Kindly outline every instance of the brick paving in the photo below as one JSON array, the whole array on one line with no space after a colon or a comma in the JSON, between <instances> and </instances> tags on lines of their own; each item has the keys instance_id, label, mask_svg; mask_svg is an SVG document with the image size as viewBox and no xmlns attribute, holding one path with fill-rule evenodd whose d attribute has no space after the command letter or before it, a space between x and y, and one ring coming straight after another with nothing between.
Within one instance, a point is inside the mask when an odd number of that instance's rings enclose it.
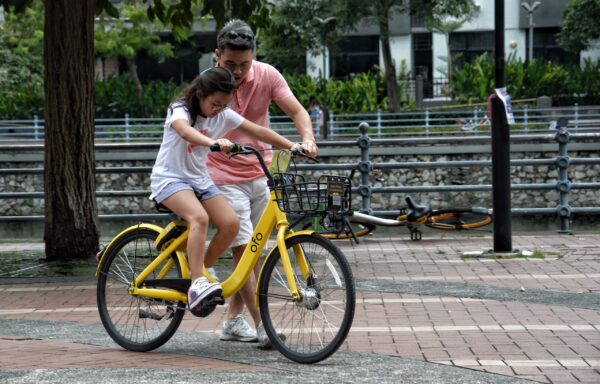
<instances>
[{"instance_id":1,"label":"brick paving","mask_svg":"<svg viewBox=\"0 0 600 384\"><path fill-rule=\"evenodd\" d=\"M369 237L356 246L344 241L337 243L351 263L357 283L357 308L354 323L343 350L401 357L446 366L452 366L545 383L600 383L600 235L561 236L550 235L513 236L513 248L544 254L544 259L465 257L464 252L489 250L493 239L488 236L475 237L433 236L416 243L401 237ZM156 351L150 361L144 355L126 351L115 345L105 346L67 342L58 335L54 339L30 338L20 335L0 335L0 378L3 370L47 368L151 368L155 367L221 370L268 370L272 368L196 356ZM95 281L17 283L20 279L4 280L0 287L0 321L8 319L89 324L100 324L95 301ZM220 307L208 318L202 320L186 315L179 330L210 335L218 343L216 335L225 316L226 307ZM4 245L0 249L10 247L27 250L27 245ZM221 343L236 348L237 343Z\"/></svg>"}]
</instances>

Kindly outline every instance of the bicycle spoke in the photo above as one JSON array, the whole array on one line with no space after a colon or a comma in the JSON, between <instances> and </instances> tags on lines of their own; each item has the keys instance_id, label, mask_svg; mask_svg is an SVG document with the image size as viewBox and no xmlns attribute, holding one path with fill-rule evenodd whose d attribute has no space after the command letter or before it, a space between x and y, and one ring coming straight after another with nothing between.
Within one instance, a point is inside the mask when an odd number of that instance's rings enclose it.
<instances>
[{"instance_id":1,"label":"bicycle spoke","mask_svg":"<svg viewBox=\"0 0 600 384\"><path fill-rule=\"evenodd\" d=\"M178 327L184 315L184 304L131 295L128 289L134 280L158 255L154 247L154 240L158 236L158 232L148 229L139 229L131 232L123 237L107 251L98 284L98 306L102 322L110 336L118 343L126 349L137 351L147 351L158 347L168 340ZM173 258L173 268L167 273L173 277L181 277L181 269L176 258ZM150 274L155 278L158 272L170 261L169 258Z\"/></svg>"},{"instance_id":2,"label":"bicycle spoke","mask_svg":"<svg viewBox=\"0 0 600 384\"><path fill-rule=\"evenodd\" d=\"M326 358L340 346L349 330L354 312L354 293L352 276L347 262L341 253L328 241L319 237L299 236L296 241L288 245L288 249L297 287L301 296L299 300L282 302L281 297L282 291L289 292L288 282L283 271L284 269L278 254L268 260L264 270L259 289L265 296L259 297L262 318L269 335L281 332L286 336L285 340L275 339L274 344L284 355L298 362L315 362ZM305 261L308 268L308 274L302 271L297 262L298 258ZM302 249L302 254L296 255L294 249Z\"/></svg>"}]
</instances>

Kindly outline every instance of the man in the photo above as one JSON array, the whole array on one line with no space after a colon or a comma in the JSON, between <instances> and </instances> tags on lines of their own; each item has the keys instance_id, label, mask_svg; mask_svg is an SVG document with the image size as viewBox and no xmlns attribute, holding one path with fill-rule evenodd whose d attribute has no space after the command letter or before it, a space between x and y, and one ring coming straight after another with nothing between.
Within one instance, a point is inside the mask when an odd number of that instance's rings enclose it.
<instances>
[{"instance_id":1,"label":"man","mask_svg":"<svg viewBox=\"0 0 600 384\"><path fill-rule=\"evenodd\" d=\"M217 35L216 64L232 71L236 80L236 88L233 99L228 106L250 121L262 126L269 126L269 105L273 100L294 122L302 141L301 145L307 154L316 157L317 149L309 115L293 94L282 75L273 66L254 60L255 36L250 27L243 21L234 19L227 23ZM241 225L238 236L232 244L233 263L235 268L252 234L253 229L269 199L269 193L263 172L255 156L236 156L231 158L221 153L211 153L208 162L209 169L212 179L224 194L240 217ZM269 347L269 341L263 327L258 309L255 305L256 276L251 275L243 288L229 300L228 320L224 324L220 339L227 340L259 342L261 347ZM232 141L247 144L260 149L271 147L234 130L223 136ZM242 315L244 303L248 309L256 327L256 331L250 326ZM272 154L269 150L262 153L266 161L270 162Z\"/></svg>"}]
</instances>

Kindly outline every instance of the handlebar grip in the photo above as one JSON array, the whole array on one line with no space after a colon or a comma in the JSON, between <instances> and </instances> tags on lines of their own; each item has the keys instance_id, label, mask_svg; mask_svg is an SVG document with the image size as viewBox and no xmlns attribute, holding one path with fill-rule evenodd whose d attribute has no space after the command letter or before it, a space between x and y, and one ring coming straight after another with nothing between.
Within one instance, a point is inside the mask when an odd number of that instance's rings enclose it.
<instances>
[{"instance_id":1,"label":"handlebar grip","mask_svg":"<svg viewBox=\"0 0 600 384\"><path fill-rule=\"evenodd\" d=\"M233 143L232 149L231 149L230 153L238 153L242 151L242 145L238 143ZM216 143L210 146L210 151L213 152L220 152L221 150L220 144Z\"/></svg>"}]
</instances>

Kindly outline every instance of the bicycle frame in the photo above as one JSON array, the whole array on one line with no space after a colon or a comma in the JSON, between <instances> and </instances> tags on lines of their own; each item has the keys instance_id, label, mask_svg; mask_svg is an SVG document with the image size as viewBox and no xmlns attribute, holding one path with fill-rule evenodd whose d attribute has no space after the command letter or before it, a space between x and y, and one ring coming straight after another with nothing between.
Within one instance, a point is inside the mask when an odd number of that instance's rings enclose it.
<instances>
[{"instance_id":1,"label":"bicycle frame","mask_svg":"<svg viewBox=\"0 0 600 384\"><path fill-rule=\"evenodd\" d=\"M271 191L270 200L263 213L252 235L251 240L247 245L238 264L229 277L221 283L223 297L227 298L239 291L245 283L256 265L269 238L274 229L277 229L276 244L271 250L265 261L272 255L275 249L279 250L286 277L291 294L294 299L301 299L298 290L286 245L286 240L295 236L314 233L313 229L294 232L288 231L289 223L285 214L279 209L275 197L275 191ZM129 287L129 292L133 295L165 300L187 302L187 294L176 290L144 287L142 285L145 279L173 254L176 255L182 270L182 276L185 280L190 278L190 272L185 253L188 237L189 227L184 232L173 240L135 279ZM106 251L123 236L133 230L137 230L141 228L150 228L161 233L168 230L170 226L178 222L172 222L164 228L151 224L142 224L130 227L125 230L115 237L103 251L97 270L96 277L100 272ZM308 274L308 266L300 246L295 250L296 258L305 278ZM164 277L173 265L173 260L169 260L158 274L158 278ZM204 269L205 276L214 281L213 277Z\"/></svg>"}]
</instances>

